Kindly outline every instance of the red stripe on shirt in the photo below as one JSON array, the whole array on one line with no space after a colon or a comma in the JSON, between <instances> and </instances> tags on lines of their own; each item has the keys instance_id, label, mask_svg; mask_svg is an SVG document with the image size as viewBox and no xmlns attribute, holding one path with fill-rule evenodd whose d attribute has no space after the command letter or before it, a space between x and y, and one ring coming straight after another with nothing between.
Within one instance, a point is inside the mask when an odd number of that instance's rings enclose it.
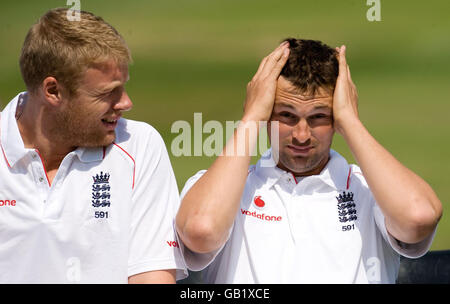
<instances>
[{"instance_id":1,"label":"red stripe on shirt","mask_svg":"<svg viewBox=\"0 0 450 304\"><path fill-rule=\"evenodd\" d=\"M134 165L133 170L133 180L132 187L134 190L135 178L135 168L136 166L134 158L130 155L127 151L117 144L113 142L113 144L119 148L129 157L130 157L133 162Z\"/></svg>"},{"instance_id":2,"label":"red stripe on shirt","mask_svg":"<svg viewBox=\"0 0 450 304\"><path fill-rule=\"evenodd\" d=\"M351 172L351 168L350 166L347 180L347 189L346 187L347 191L349 189L350 181Z\"/></svg>"},{"instance_id":3,"label":"red stripe on shirt","mask_svg":"<svg viewBox=\"0 0 450 304\"><path fill-rule=\"evenodd\" d=\"M292 172L289 173L291 173L296 184L298 184L298 183L295 176Z\"/></svg>"}]
</instances>

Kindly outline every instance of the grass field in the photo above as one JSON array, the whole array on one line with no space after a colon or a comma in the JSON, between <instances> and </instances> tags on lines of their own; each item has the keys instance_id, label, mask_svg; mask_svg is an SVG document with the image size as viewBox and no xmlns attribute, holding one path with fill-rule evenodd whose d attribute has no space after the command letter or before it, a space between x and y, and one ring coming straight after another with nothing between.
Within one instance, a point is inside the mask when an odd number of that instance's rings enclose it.
<instances>
[{"instance_id":1,"label":"grass field","mask_svg":"<svg viewBox=\"0 0 450 304\"><path fill-rule=\"evenodd\" d=\"M403 163L424 178L436 191L444 206L444 212L432 250L450 249L450 219L447 214L450 197L450 162L448 157L450 148L450 34L450 2L437 0L419 1L381 1L381 22L368 22L366 0L332 1L205 0L109 1L81 1L81 9L91 11L102 16L122 33L132 50L134 62L130 69L131 80L127 86L128 92L134 103L134 110L126 114L128 118L146 121L158 129L163 136L169 151L172 139L177 135L170 132L171 124L177 120L193 121L193 112L203 112L203 120L235 121L240 119L246 84L252 77L261 59L288 36L322 40L332 46L347 44L347 56L360 98L359 104L361 119L377 140ZM3 2L0 6L0 97L1 109L20 90L24 90L18 67L19 52L27 30L49 8L66 6L66 0L54 1L21 1ZM206 157L171 157L180 190L187 178L200 169L207 168L214 159ZM337 136L332 146L350 161L354 160L343 139Z\"/></svg>"}]
</instances>

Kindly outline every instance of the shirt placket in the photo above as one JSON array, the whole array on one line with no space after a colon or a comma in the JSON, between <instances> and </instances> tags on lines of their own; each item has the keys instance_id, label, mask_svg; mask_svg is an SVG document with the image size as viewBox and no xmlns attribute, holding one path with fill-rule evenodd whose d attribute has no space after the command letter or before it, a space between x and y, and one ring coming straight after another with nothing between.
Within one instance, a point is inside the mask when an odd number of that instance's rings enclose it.
<instances>
[{"instance_id":1,"label":"shirt placket","mask_svg":"<svg viewBox=\"0 0 450 304\"><path fill-rule=\"evenodd\" d=\"M295 188L296 184L291 174L286 173L280 178L279 182L274 185L274 188L278 196L279 196L286 211L286 214L291 236L294 243L296 243L297 239L296 234L296 219L293 212L293 207L292 203L293 197L293 192Z\"/></svg>"},{"instance_id":2,"label":"shirt placket","mask_svg":"<svg viewBox=\"0 0 450 304\"><path fill-rule=\"evenodd\" d=\"M73 153L68 154L63 160L51 184L48 178L43 162L42 158L40 156L38 151L35 150L30 152L31 154L31 161L34 179L35 184L39 190L40 196L40 202L42 206L42 216L47 217L54 217L54 215L59 213L55 208L59 209L63 206L53 206L52 202L56 196L57 189L61 186L61 182L63 181L65 176L67 172L67 169L71 162L73 157Z\"/></svg>"},{"instance_id":3,"label":"shirt placket","mask_svg":"<svg viewBox=\"0 0 450 304\"><path fill-rule=\"evenodd\" d=\"M31 165L34 181L39 193L39 202L41 205L41 209L43 213L47 202L50 190L50 185L47 178L41 159L37 151L34 150L30 152L31 158Z\"/></svg>"},{"instance_id":4,"label":"shirt placket","mask_svg":"<svg viewBox=\"0 0 450 304\"><path fill-rule=\"evenodd\" d=\"M70 199L71 195L69 192L62 192L59 190L63 183L65 179L73 160L74 152L71 152L65 157L61 163L49 189L47 200L45 207L45 217L51 220L56 220L61 218L64 207L65 202Z\"/></svg>"}]
</instances>

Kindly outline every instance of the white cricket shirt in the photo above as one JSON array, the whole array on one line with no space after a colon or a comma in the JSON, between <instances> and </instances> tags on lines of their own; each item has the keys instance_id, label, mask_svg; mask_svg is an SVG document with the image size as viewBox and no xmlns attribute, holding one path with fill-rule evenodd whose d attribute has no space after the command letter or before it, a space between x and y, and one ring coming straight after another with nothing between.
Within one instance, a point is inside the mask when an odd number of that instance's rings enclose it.
<instances>
[{"instance_id":1,"label":"white cricket shirt","mask_svg":"<svg viewBox=\"0 0 450 304\"><path fill-rule=\"evenodd\" d=\"M15 118L16 107L23 93L15 97L0 114L0 283L127 283L128 277L140 273L154 270L177 269L177 278L181 279L187 275L173 228L173 219L179 204L178 190L167 152L163 140L157 131L146 123L120 119L116 131L116 142L104 148L79 148L65 156L51 185L47 177L43 163L37 150L25 148Z\"/></svg>"},{"instance_id":2,"label":"white cricket shirt","mask_svg":"<svg viewBox=\"0 0 450 304\"><path fill-rule=\"evenodd\" d=\"M335 151L330 150L330 160L320 174L297 179L291 174L276 167L269 149L255 165L250 167L248 176L238 212L228 240L220 250L207 254L194 253L182 244L181 248L189 268L198 271L209 265L202 273L204 283L395 283L399 266L399 254L409 257L418 257L426 253L431 244L434 234L418 244L410 245L399 243L386 230L384 217L373 196L358 166L348 164L346 160ZM181 198L206 171L202 170L188 180L182 192Z\"/></svg>"}]
</instances>

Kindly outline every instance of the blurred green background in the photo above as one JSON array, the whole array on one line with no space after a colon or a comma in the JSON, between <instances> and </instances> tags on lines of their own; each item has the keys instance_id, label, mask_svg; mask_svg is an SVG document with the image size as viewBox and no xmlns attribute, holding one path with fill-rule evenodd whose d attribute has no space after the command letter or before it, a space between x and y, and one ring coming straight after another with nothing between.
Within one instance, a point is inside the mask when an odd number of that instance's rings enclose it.
<instances>
[{"instance_id":1,"label":"blurred green background","mask_svg":"<svg viewBox=\"0 0 450 304\"><path fill-rule=\"evenodd\" d=\"M203 112L203 120L238 121L241 117L246 85L256 70L261 59L269 53L286 37L318 39L332 46L347 45L347 57L360 98L359 105L361 118L374 137L404 164L424 178L435 190L444 205L444 213L432 249L450 249L450 219L447 215L450 196L449 160L450 136L450 73L450 2L438 0L418 1L393 1L381 0L381 21L368 22L366 15L369 8L365 0L334 1L276 0L160 0L155 1L81 0L81 9L91 11L107 20L124 36L133 54L134 62L130 69L131 80L126 88L134 103L134 110L126 114L127 118L145 121L157 128L164 138L169 151L172 140L178 135L170 133L172 122L182 120L193 123L193 112ZM25 90L19 71L18 60L22 43L29 27L50 8L67 6L66 1L19 1L1 1L0 10L0 108L4 107L19 91ZM189 177L212 163L214 157L176 157L170 155L180 191ZM355 161L342 138L337 135L332 146L350 161Z\"/></svg>"}]
</instances>

